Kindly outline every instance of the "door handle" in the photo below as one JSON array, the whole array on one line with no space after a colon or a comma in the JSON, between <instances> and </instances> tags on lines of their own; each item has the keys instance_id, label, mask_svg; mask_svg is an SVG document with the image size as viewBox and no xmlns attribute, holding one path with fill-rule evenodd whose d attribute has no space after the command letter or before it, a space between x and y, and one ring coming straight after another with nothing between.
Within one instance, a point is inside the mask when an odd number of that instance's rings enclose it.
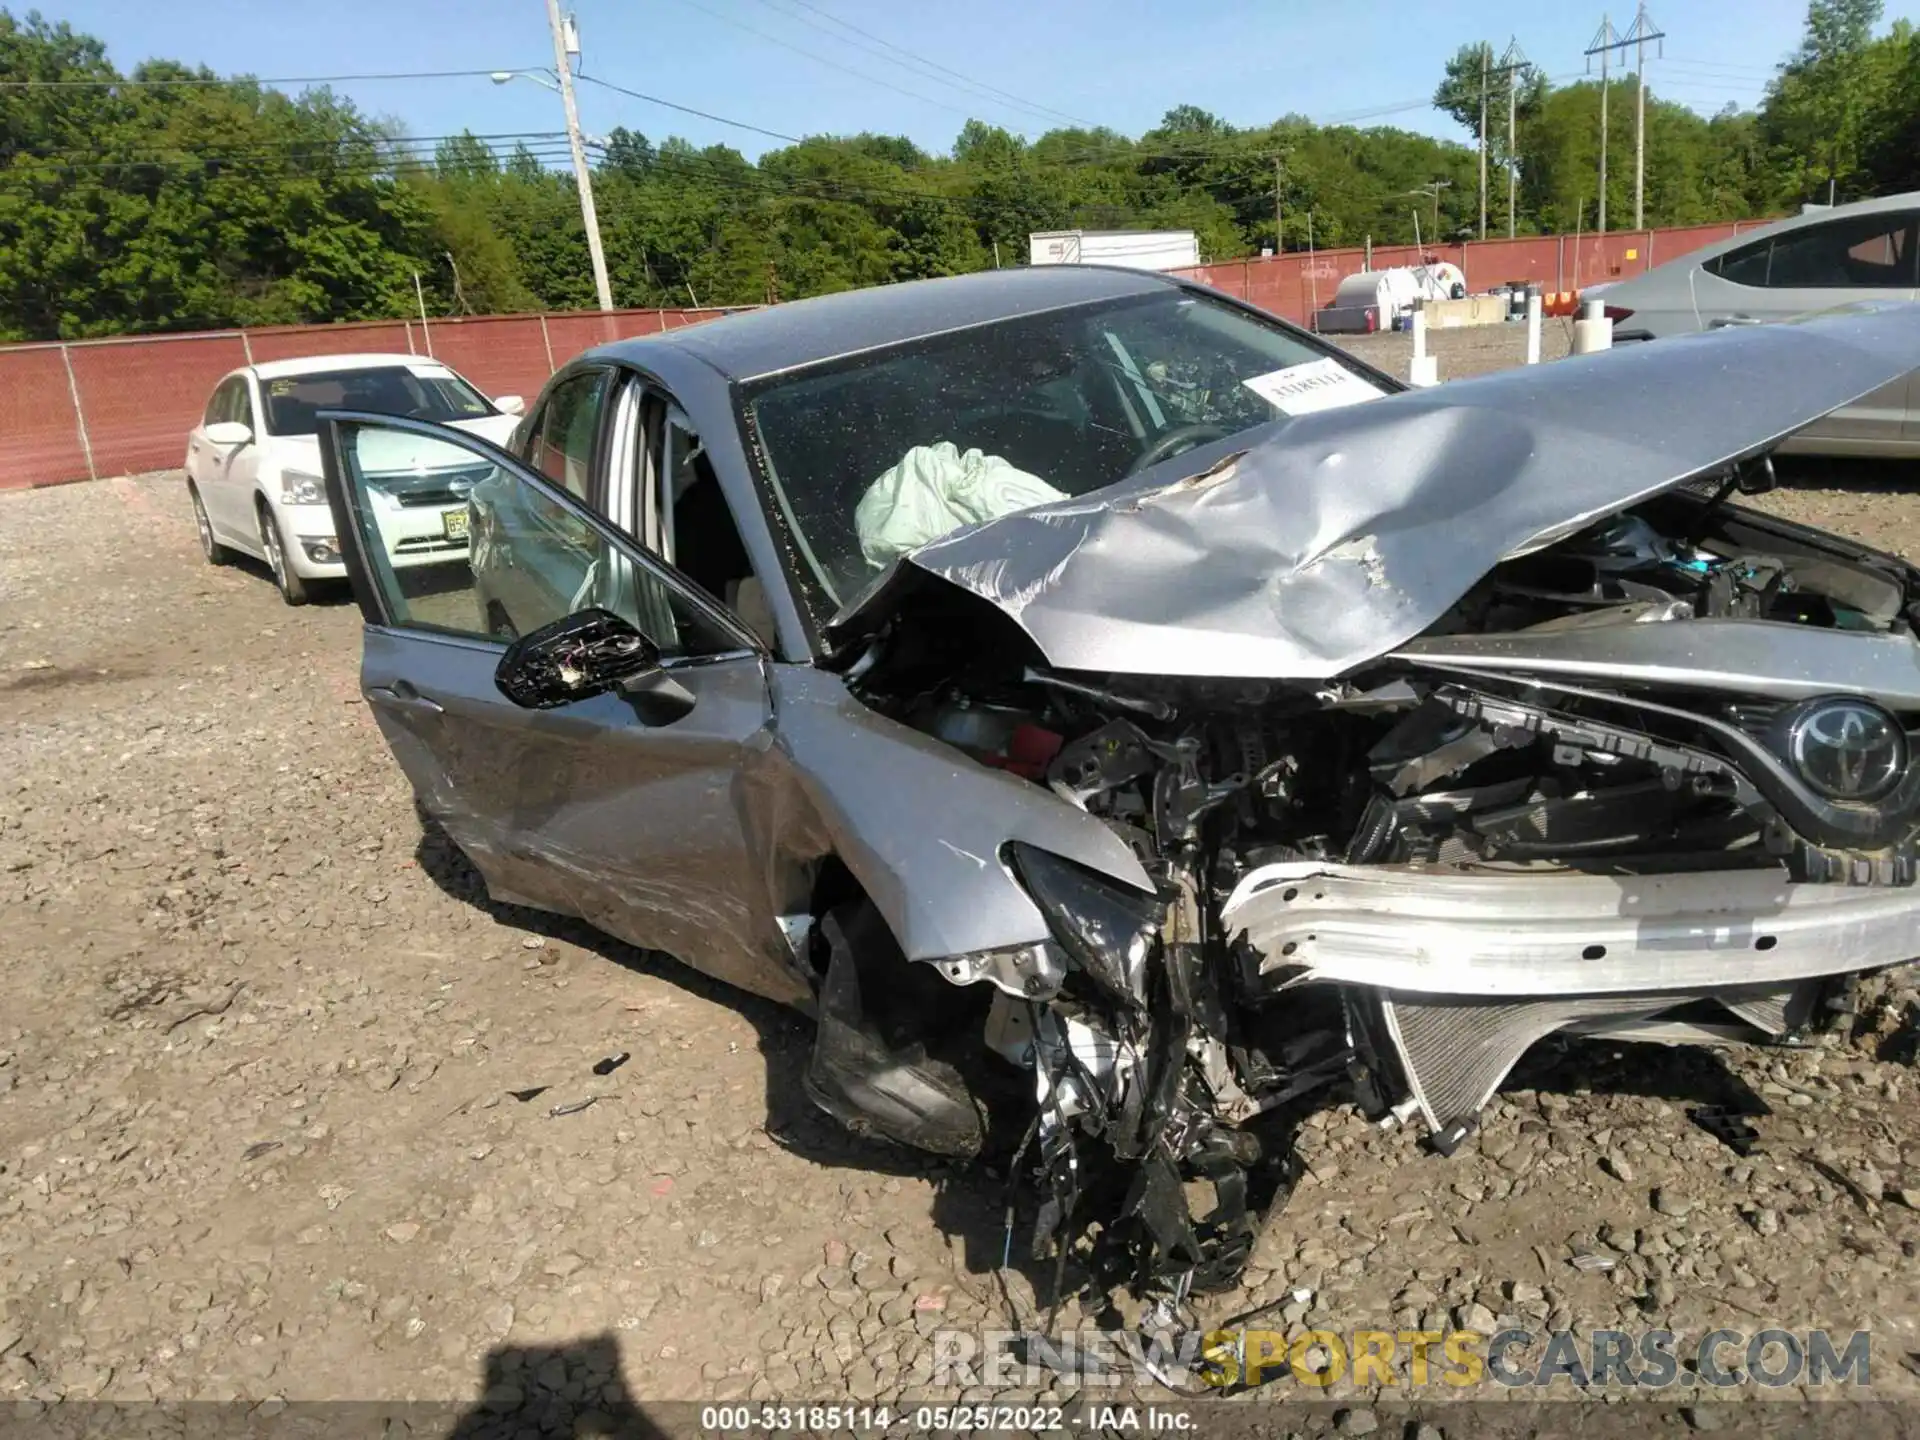
<instances>
[{"instance_id":1,"label":"door handle","mask_svg":"<svg viewBox=\"0 0 1920 1440\"><path fill-rule=\"evenodd\" d=\"M444 707L419 691L409 682L403 679L396 681L391 687L369 686L366 692L368 698L395 708L437 715L444 714Z\"/></svg>"}]
</instances>

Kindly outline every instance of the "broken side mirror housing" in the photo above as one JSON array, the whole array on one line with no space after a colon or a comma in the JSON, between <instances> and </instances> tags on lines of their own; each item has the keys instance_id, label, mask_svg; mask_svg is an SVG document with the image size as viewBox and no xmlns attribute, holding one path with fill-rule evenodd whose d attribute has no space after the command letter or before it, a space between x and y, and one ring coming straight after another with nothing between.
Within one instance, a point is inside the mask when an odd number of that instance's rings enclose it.
<instances>
[{"instance_id":1,"label":"broken side mirror housing","mask_svg":"<svg viewBox=\"0 0 1920 1440\"><path fill-rule=\"evenodd\" d=\"M588 608L555 621L513 641L495 669L495 685L506 698L524 709L549 709L602 694L659 667L659 649L624 618L604 609Z\"/></svg>"}]
</instances>

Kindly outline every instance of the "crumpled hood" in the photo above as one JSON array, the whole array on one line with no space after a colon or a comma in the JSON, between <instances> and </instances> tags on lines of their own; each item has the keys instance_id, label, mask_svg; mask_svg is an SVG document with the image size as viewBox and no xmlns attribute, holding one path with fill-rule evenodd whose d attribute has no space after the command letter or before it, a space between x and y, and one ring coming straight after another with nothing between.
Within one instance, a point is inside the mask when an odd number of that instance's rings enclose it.
<instances>
[{"instance_id":1,"label":"crumpled hood","mask_svg":"<svg viewBox=\"0 0 1920 1440\"><path fill-rule=\"evenodd\" d=\"M1429 628L1490 568L1686 480L1770 448L1788 434L1920 366L1920 304L1872 304L1800 322L1702 333L1458 382L1292 419L1274 439L1170 484L1129 481L1080 498L1031 508L956 532L907 555L833 622L837 636L869 630L928 574L979 595L1013 618L1056 667L1139 674L1325 679L1381 656Z\"/></svg>"}]
</instances>

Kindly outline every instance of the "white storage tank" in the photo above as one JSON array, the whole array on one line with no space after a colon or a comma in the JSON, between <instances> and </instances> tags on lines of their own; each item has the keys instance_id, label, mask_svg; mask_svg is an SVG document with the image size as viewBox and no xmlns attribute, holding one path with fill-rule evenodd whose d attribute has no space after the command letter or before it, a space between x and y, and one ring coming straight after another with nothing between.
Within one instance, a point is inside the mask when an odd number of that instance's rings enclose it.
<instances>
[{"instance_id":1,"label":"white storage tank","mask_svg":"<svg viewBox=\"0 0 1920 1440\"><path fill-rule=\"evenodd\" d=\"M1331 301L1314 316L1314 328L1323 333L1359 333L1393 329L1398 319L1410 312L1417 300L1458 298L1466 293L1465 276L1459 267L1445 261L1426 265L1365 271L1342 278Z\"/></svg>"}]
</instances>

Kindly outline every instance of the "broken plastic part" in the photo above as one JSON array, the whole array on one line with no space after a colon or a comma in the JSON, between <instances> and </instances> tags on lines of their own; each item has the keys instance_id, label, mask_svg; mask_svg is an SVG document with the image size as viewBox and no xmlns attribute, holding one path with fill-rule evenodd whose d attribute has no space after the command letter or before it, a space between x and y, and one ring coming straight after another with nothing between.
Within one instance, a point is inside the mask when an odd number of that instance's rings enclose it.
<instances>
[{"instance_id":1,"label":"broken plastic part","mask_svg":"<svg viewBox=\"0 0 1920 1440\"><path fill-rule=\"evenodd\" d=\"M1163 907L1156 897L1124 889L1080 866L1032 846L1013 842L1006 848L1016 872L1046 916L1057 940L1075 965L1112 999L1135 1010L1145 1008L1145 969Z\"/></svg>"},{"instance_id":2,"label":"broken plastic part","mask_svg":"<svg viewBox=\"0 0 1920 1440\"><path fill-rule=\"evenodd\" d=\"M843 941L839 916L829 915L823 924L831 946L831 960L820 991L818 1029L804 1084L808 1097L856 1134L882 1136L931 1153L967 1158L977 1155L985 1139L980 1111L963 1079L951 1065L928 1056L918 1043L895 1051L866 1020L852 947Z\"/></svg>"},{"instance_id":3,"label":"broken plastic part","mask_svg":"<svg viewBox=\"0 0 1920 1440\"><path fill-rule=\"evenodd\" d=\"M626 619L603 609L589 607L521 636L510 645L496 667L494 681L501 693L515 705L529 709L549 709L608 692L624 681L658 667L659 651Z\"/></svg>"}]
</instances>

